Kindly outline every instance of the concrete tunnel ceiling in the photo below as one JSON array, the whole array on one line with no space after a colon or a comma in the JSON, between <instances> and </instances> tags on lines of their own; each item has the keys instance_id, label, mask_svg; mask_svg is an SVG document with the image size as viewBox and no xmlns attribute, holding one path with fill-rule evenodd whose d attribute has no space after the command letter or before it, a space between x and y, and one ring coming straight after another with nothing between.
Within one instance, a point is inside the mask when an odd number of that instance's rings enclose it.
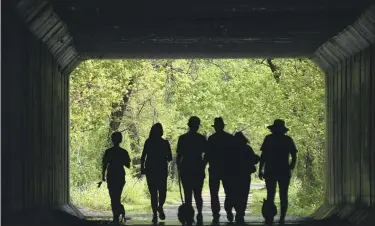
<instances>
[{"instance_id":1,"label":"concrete tunnel ceiling","mask_svg":"<svg viewBox=\"0 0 375 226\"><path fill-rule=\"evenodd\" d=\"M371 0L344 1L334 0L299 1L295 0L272 1L268 0L217 0L163 1L139 0L135 1L103 0L51 0L47 1L31 0L20 0L15 2L18 13L34 35L45 43L58 63L60 71L64 74L70 73L81 60L93 58L228 58L275 57L312 57L324 70L339 59L343 59L374 42L374 7Z\"/></svg>"},{"instance_id":2,"label":"concrete tunnel ceiling","mask_svg":"<svg viewBox=\"0 0 375 226\"><path fill-rule=\"evenodd\" d=\"M3 87L10 98L4 98L5 130L10 132L5 134L4 165L12 174L5 174L2 186L8 195L4 196L4 209L13 223L13 212L19 216L18 211L33 211L39 208L67 207L69 203L69 90L69 73L83 58L202 57L312 57L325 71L327 117L325 183L325 202L313 215L317 219L339 216L352 222L370 218L373 226L374 218L373 209L375 202L375 119L375 81L374 77L375 61L375 6L373 1L355 1L319 0L309 3L294 0L284 1L211 1L180 1L176 3L169 1L154 3L150 1L125 1L66 0L62 1L14 0L4 2L7 7L2 8L5 53L2 62L6 75ZM19 143L19 131L24 131L24 143Z\"/></svg>"},{"instance_id":3,"label":"concrete tunnel ceiling","mask_svg":"<svg viewBox=\"0 0 375 226\"><path fill-rule=\"evenodd\" d=\"M311 56L325 41L337 34L355 21L372 2L360 0L354 1L321 0L311 1L289 0L280 1L264 0L215 0L154 1L146 0L128 1L108 0L104 1L92 0L50 0L55 13L65 22L73 38L76 49L81 58L138 58L161 57L291 57Z\"/></svg>"}]
</instances>

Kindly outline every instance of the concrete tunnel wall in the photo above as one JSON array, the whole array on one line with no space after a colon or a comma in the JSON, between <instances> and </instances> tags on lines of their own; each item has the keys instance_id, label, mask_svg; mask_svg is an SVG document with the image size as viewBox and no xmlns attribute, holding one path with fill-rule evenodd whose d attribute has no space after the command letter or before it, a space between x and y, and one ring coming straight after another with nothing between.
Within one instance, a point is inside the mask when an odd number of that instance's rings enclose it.
<instances>
[{"instance_id":1,"label":"concrete tunnel wall","mask_svg":"<svg viewBox=\"0 0 375 226\"><path fill-rule=\"evenodd\" d=\"M315 60L325 72L326 90L326 155L325 178L325 203L312 215L317 218L337 217L358 223L370 221L374 222L375 208L375 26L375 5L364 12L360 18L353 24L336 36L329 40L316 51Z\"/></svg>"},{"instance_id":2,"label":"concrete tunnel wall","mask_svg":"<svg viewBox=\"0 0 375 226\"><path fill-rule=\"evenodd\" d=\"M3 20L3 30L2 85L3 93L2 120L3 124L2 165L2 198L3 210L7 213L57 207L68 204L69 200L69 86L68 68L74 68L73 64L66 64L62 68L63 60L69 58L58 52L62 47L57 47L52 37L46 41L45 36L34 32L13 12L7 12ZM315 53L315 60L326 72L327 96L327 140L326 195L325 203L313 216L319 219L344 212L341 217L351 217L358 207L375 207L375 133L374 60L374 8L371 8L359 24L351 26L356 32L351 31L351 40L346 31L326 43ZM365 42L352 48L344 45L363 40L362 34L367 32L370 38Z\"/></svg>"},{"instance_id":3,"label":"concrete tunnel wall","mask_svg":"<svg viewBox=\"0 0 375 226\"><path fill-rule=\"evenodd\" d=\"M58 68L58 64L45 44L34 36L14 12L8 10L2 18L3 27L2 34L2 105L2 203L3 217L12 212L41 209L61 206L69 202L69 156L68 152L69 138L69 77L62 74Z\"/></svg>"},{"instance_id":4,"label":"concrete tunnel wall","mask_svg":"<svg viewBox=\"0 0 375 226\"><path fill-rule=\"evenodd\" d=\"M331 204L352 204L375 205L375 136L375 111L374 107L375 99L375 49L373 45L346 59L341 61L331 68L326 72L327 110L327 147L326 190L327 202Z\"/></svg>"}]
</instances>

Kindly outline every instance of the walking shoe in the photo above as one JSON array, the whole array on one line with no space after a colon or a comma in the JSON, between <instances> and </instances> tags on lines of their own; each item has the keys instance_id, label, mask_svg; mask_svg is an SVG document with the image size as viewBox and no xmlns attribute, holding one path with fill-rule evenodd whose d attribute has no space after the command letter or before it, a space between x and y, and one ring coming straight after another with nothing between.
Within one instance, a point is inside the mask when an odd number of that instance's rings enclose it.
<instances>
[{"instance_id":1,"label":"walking shoe","mask_svg":"<svg viewBox=\"0 0 375 226\"><path fill-rule=\"evenodd\" d=\"M118 224L119 222L119 217L121 217L117 214L113 216L113 222L114 224Z\"/></svg>"},{"instance_id":2,"label":"walking shoe","mask_svg":"<svg viewBox=\"0 0 375 226\"><path fill-rule=\"evenodd\" d=\"M152 220L152 221L154 224L158 223L158 219L156 214L154 214Z\"/></svg>"},{"instance_id":3,"label":"walking shoe","mask_svg":"<svg viewBox=\"0 0 375 226\"><path fill-rule=\"evenodd\" d=\"M265 223L268 225L272 225L274 220L273 216L272 218L269 218L265 220Z\"/></svg>"},{"instance_id":4,"label":"walking shoe","mask_svg":"<svg viewBox=\"0 0 375 226\"><path fill-rule=\"evenodd\" d=\"M235 219L236 223L242 223L240 224L244 223L244 216L243 216L236 214Z\"/></svg>"},{"instance_id":5,"label":"walking shoe","mask_svg":"<svg viewBox=\"0 0 375 226\"><path fill-rule=\"evenodd\" d=\"M221 214L213 214L213 218L212 223L214 224L218 224L219 223L220 215Z\"/></svg>"},{"instance_id":6,"label":"walking shoe","mask_svg":"<svg viewBox=\"0 0 375 226\"><path fill-rule=\"evenodd\" d=\"M229 222L233 222L233 217L234 219L233 213L231 211L227 211L227 218Z\"/></svg>"},{"instance_id":7,"label":"walking shoe","mask_svg":"<svg viewBox=\"0 0 375 226\"><path fill-rule=\"evenodd\" d=\"M165 220L166 217L164 211L162 207L158 207L158 211L160 220Z\"/></svg>"},{"instance_id":8,"label":"walking shoe","mask_svg":"<svg viewBox=\"0 0 375 226\"><path fill-rule=\"evenodd\" d=\"M197 225L202 225L203 223L203 218L202 213L198 213L196 217L197 223Z\"/></svg>"}]
</instances>

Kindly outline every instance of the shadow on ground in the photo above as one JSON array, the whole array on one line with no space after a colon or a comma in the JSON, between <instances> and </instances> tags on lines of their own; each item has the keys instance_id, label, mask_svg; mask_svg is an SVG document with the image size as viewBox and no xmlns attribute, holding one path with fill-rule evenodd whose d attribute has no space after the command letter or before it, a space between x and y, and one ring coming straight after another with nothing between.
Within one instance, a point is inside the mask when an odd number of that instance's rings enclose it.
<instances>
[{"instance_id":1,"label":"shadow on ground","mask_svg":"<svg viewBox=\"0 0 375 226\"><path fill-rule=\"evenodd\" d=\"M80 219L63 211L59 210L52 210L48 211L40 211L32 213L32 212L15 215L11 217L6 218L6 220L2 219L2 225L11 226L20 225L18 226L55 225L61 226L72 225L88 226L103 225L116 225L107 220L100 220L94 219L90 220ZM286 225L302 225L306 226L329 225L353 225L347 221L341 220L337 217L331 217L333 218L318 221L310 219L306 220L298 221L298 217L293 220L287 220ZM149 219L134 218L122 224L129 225L152 225ZM182 225L177 221L172 219L164 222L159 222L158 226L159 225ZM245 223L245 225L265 225L262 220L257 220L253 221L251 217L250 220ZM237 225L225 222L224 222L219 225ZM205 225L211 225L209 221L211 219L205 219L208 221L203 223ZM260 219L260 216L252 216L256 219ZM272 225L278 225L276 218L276 222Z\"/></svg>"}]
</instances>

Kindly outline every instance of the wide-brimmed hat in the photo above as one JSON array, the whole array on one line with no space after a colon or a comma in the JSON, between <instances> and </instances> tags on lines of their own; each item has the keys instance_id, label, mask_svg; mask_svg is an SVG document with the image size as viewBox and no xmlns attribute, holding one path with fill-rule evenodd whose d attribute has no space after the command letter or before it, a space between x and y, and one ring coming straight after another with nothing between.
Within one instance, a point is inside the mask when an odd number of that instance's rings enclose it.
<instances>
[{"instance_id":1,"label":"wide-brimmed hat","mask_svg":"<svg viewBox=\"0 0 375 226\"><path fill-rule=\"evenodd\" d=\"M285 125L285 121L280 119L276 119L276 121L275 119L273 125L271 125L267 126L268 129L273 130L284 130L282 131L287 132L289 130Z\"/></svg>"},{"instance_id":2,"label":"wide-brimmed hat","mask_svg":"<svg viewBox=\"0 0 375 226\"><path fill-rule=\"evenodd\" d=\"M216 126L224 126L225 125L223 119L220 117L218 117L214 119L214 125L212 125L213 127Z\"/></svg>"}]
</instances>

